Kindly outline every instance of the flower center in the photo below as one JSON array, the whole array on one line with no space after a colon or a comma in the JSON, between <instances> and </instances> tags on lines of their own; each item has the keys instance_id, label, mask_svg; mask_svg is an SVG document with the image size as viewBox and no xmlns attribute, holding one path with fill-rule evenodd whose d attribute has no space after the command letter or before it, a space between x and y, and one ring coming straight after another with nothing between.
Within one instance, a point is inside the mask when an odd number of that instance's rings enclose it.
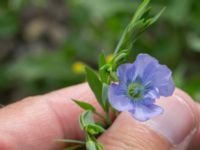
<instances>
[{"instance_id":1,"label":"flower center","mask_svg":"<svg viewBox=\"0 0 200 150\"><path fill-rule=\"evenodd\" d=\"M143 98L144 88L144 86L142 84L138 83L131 83L130 85L129 83L128 90L128 95L132 98L134 99L132 100L138 100L142 98Z\"/></svg>"}]
</instances>

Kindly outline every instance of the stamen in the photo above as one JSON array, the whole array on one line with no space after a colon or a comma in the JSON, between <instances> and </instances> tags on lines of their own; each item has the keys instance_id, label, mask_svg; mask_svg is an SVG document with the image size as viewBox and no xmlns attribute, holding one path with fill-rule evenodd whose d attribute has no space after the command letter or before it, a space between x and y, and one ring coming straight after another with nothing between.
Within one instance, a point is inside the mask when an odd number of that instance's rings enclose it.
<instances>
[{"instance_id":1,"label":"stamen","mask_svg":"<svg viewBox=\"0 0 200 150\"><path fill-rule=\"evenodd\" d=\"M144 88L144 86L142 84L138 83L131 83L130 85L129 83L128 89L128 93L130 97L134 100L138 100L143 98Z\"/></svg>"}]
</instances>

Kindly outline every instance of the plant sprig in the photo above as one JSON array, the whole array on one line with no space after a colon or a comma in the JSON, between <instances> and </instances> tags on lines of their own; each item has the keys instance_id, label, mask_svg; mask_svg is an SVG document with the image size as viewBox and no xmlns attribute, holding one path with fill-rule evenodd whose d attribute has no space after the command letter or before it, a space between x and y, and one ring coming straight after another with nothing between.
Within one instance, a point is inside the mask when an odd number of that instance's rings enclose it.
<instances>
[{"instance_id":1,"label":"plant sprig","mask_svg":"<svg viewBox=\"0 0 200 150\"><path fill-rule=\"evenodd\" d=\"M108 100L108 92L109 86L111 82L118 82L118 78L116 74L116 70L119 65L127 62L131 52L133 45L140 35L151 25L158 20L161 15L165 9L164 7L157 15L151 17L150 14L151 9L148 5L151 0L144 0L138 8L132 18L130 22L125 29L118 43L114 52L112 60L108 63L106 60L105 54L102 52L99 57L98 68L98 73L93 69L89 67L85 67L86 76L88 83L98 102L104 112L104 115L102 115L97 111L95 107L88 103L78 100L73 99L74 102L80 107L85 110L80 116L79 121L80 127L85 133L85 142L76 141L72 140L62 140L65 142L75 142L78 144L77 147L72 147L73 150L82 146L83 146L88 150L104 150L103 145L98 142L96 138L104 132L105 132L106 128L112 124L110 117L110 112L113 110ZM105 122L100 124L94 121L93 115L96 115Z\"/></svg>"},{"instance_id":2,"label":"plant sprig","mask_svg":"<svg viewBox=\"0 0 200 150\"><path fill-rule=\"evenodd\" d=\"M120 52L122 50L127 49L131 49L133 45L140 35L151 25L157 21L162 14L166 8L164 7L158 14L153 17L150 16L150 13L151 9L148 5L150 1L151 0L144 0L143 2L138 8L132 18L132 19L125 29L114 52L114 54L116 54Z\"/></svg>"}]
</instances>

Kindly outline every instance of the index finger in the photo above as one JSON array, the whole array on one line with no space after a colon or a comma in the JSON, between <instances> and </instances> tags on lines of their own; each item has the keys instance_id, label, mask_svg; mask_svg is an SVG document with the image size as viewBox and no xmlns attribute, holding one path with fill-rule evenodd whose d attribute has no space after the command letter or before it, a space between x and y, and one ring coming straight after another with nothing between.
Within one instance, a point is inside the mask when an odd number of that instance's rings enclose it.
<instances>
[{"instance_id":1,"label":"index finger","mask_svg":"<svg viewBox=\"0 0 200 150\"><path fill-rule=\"evenodd\" d=\"M93 105L99 107L95 100L94 96L90 90L87 84L79 84L81 85L74 86L67 88L63 89L40 96L30 97L16 103L3 108L0 111L0 149L10 150L11 149L18 149L22 150L31 149L43 150L48 149L58 149L66 146L62 143L56 142L55 139L61 139L65 138L70 139L81 139L83 134L79 129L78 120L79 115L82 110L71 101L71 98L83 100L90 102Z\"/></svg>"}]
</instances>

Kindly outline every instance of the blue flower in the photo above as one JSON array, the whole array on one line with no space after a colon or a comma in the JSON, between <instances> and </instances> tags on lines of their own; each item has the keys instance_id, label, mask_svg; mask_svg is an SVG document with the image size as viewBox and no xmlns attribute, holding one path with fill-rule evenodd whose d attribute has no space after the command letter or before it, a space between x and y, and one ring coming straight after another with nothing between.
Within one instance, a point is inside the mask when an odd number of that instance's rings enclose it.
<instances>
[{"instance_id":1,"label":"blue flower","mask_svg":"<svg viewBox=\"0 0 200 150\"><path fill-rule=\"evenodd\" d=\"M109 88L109 92L108 94L110 103L116 110L121 111L127 111L131 113L134 118L140 121L145 121L151 118L163 113L163 109L160 107L154 104L156 99L158 99L161 95L166 97L172 95L175 88L171 75L173 75L169 68L165 65L160 65L156 59L146 54L139 54L136 59L136 61L132 64L121 64L117 70L117 75L119 79L119 83L112 83Z\"/></svg>"}]
</instances>

